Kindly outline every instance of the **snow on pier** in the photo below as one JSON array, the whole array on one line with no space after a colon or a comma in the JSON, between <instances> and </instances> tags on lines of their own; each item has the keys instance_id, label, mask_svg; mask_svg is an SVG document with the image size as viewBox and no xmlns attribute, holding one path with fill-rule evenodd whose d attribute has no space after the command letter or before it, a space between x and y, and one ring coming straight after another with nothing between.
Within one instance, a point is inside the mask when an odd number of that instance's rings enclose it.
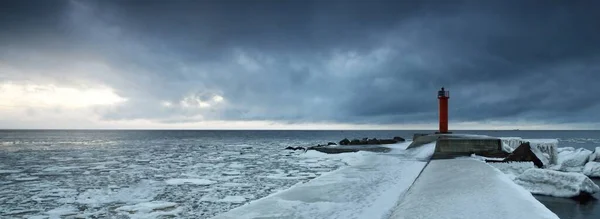
<instances>
[{"instance_id":1,"label":"snow on pier","mask_svg":"<svg viewBox=\"0 0 600 219\"><path fill-rule=\"evenodd\" d=\"M397 219L408 218L412 219L421 218L434 218L438 219L451 218L497 218L501 219L508 218L526 218L530 219L543 218L558 218L555 214L534 198L530 192L512 182L506 175L487 164L473 159L448 159L446 160L432 160L424 170L411 189L394 211L389 219Z\"/></svg>"},{"instance_id":2,"label":"snow on pier","mask_svg":"<svg viewBox=\"0 0 600 219\"><path fill-rule=\"evenodd\" d=\"M385 154L380 154L369 152L356 152L365 154L363 160L351 166L344 167L328 174L323 175L304 184L297 185L289 189L252 202L213 218L218 219L234 218L238 219L247 218L338 218L342 219L351 218L387 218L398 202L399 198L407 191L426 164L434 149L433 144L428 146L412 150L404 150L408 144L392 145L392 152Z\"/></svg>"}]
</instances>

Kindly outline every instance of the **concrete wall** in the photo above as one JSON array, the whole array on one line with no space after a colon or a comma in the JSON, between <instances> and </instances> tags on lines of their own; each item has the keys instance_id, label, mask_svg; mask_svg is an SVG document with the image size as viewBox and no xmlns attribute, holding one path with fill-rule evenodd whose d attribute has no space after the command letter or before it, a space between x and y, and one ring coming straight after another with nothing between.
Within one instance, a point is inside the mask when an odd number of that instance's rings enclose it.
<instances>
[{"instance_id":1,"label":"concrete wall","mask_svg":"<svg viewBox=\"0 0 600 219\"><path fill-rule=\"evenodd\" d=\"M445 138L441 138L437 140L436 147L433 157L435 159L439 159L456 157L461 156L468 156L474 154L485 156L491 156L493 157L506 155L502 151L502 144L500 139L471 139L467 138L463 139Z\"/></svg>"}]
</instances>

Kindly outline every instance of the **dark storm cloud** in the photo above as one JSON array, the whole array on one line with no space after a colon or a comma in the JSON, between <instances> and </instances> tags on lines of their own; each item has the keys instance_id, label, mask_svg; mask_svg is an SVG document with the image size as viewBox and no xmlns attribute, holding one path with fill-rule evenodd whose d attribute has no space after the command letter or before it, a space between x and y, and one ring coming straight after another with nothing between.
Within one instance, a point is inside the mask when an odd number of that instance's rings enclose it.
<instances>
[{"instance_id":1,"label":"dark storm cloud","mask_svg":"<svg viewBox=\"0 0 600 219\"><path fill-rule=\"evenodd\" d=\"M445 85L451 92L451 118L458 121L527 120L554 123L600 122L595 115L600 106L595 90L600 78L600 3L593 1L441 1L87 1L29 1L3 2L0 24L4 29L0 35L0 63L24 69L70 67L74 60L105 63L106 72L101 74L83 70L74 72L58 71L34 75L1 75L5 78L43 77L49 80L60 81L82 78L111 86L130 101L116 109L99 111L107 119L149 118L164 122L202 120L274 120L293 123L318 122L380 123L385 124L435 121L437 113L436 90ZM206 103L211 107L182 107L188 104ZM223 96L224 102L211 101L214 96ZM172 107L161 106L162 101L172 103Z\"/></svg>"}]
</instances>

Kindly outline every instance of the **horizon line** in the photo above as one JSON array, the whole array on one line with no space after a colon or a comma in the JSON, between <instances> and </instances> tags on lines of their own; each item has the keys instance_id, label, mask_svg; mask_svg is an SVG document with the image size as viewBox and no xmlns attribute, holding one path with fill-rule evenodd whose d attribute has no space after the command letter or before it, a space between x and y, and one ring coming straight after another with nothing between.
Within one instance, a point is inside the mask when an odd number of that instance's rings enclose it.
<instances>
[{"instance_id":1,"label":"horizon line","mask_svg":"<svg viewBox=\"0 0 600 219\"><path fill-rule=\"evenodd\" d=\"M168 129L170 128L163 129L123 128L72 128L25 128L0 128L0 131L439 131L436 129ZM449 131L518 131L600 131L600 129L457 129Z\"/></svg>"}]
</instances>

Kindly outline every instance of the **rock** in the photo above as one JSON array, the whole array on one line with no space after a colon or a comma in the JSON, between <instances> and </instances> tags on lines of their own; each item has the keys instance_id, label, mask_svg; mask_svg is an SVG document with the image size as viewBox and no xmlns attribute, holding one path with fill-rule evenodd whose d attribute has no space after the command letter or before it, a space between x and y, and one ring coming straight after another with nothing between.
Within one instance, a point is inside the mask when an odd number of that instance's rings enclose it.
<instances>
[{"instance_id":1,"label":"rock","mask_svg":"<svg viewBox=\"0 0 600 219\"><path fill-rule=\"evenodd\" d=\"M349 144L350 145L361 145L361 141L357 139L353 139Z\"/></svg>"},{"instance_id":2,"label":"rock","mask_svg":"<svg viewBox=\"0 0 600 219\"><path fill-rule=\"evenodd\" d=\"M289 146L284 149L289 150L306 150L306 148L302 147L293 147Z\"/></svg>"},{"instance_id":3,"label":"rock","mask_svg":"<svg viewBox=\"0 0 600 219\"><path fill-rule=\"evenodd\" d=\"M394 144L398 142L396 140L388 139L381 139L380 142L380 144Z\"/></svg>"},{"instance_id":4,"label":"rock","mask_svg":"<svg viewBox=\"0 0 600 219\"><path fill-rule=\"evenodd\" d=\"M397 142L403 142L406 140L404 138L397 136L396 136L392 139L395 140Z\"/></svg>"},{"instance_id":5,"label":"rock","mask_svg":"<svg viewBox=\"0 0 600 219\"><path fill-rule=\"evenodd\" d=\"M374 138L373 139L369 139L367 142L367 144L372 145L376 145L380 144L380 141L378 139Z\"/></svg>"},{"instance_id":6,"label":"rock","mask_svg":"<svg viewBox=\"0 0 600 219\"><path fill-rule=\"evenodd\" d=\"M600 191L600 188L589 178L583 174L579 173L570 173L551 170L534 168L526 170L524 173L516 177L514 181L517 184L522 186L533 194L545 195L557 197L574 198L582 198L586 196Z\"/></svg>"},{"instance_id":7,"label":"rock","mask_svg":"<svg viewBox=\"0 0 600 219\"><path fill-rule=\"evenodd\" d=\"M364 145L368 144L368 140L370 140L368 138L364 138L360 141L360 145Z\"/></svg>"},{"instance_id":8,"label":"rock","mask_svg":"<svg viewBox=\"0 0 600 219\"><path fill-rule=\"evenodd\" d=\"M536 153L536 149L531 147L529 143L530 142L526 142L524 143L523 143L519 146L510 154L502 161L504 162L517 161L521 162L525 161L529 161L533 162L536 167L541 168L547 164L548 162L547 158L546 158L540 153Z\"/></svg>"},{"instance_id":9,"label":"rock","mask_svg":"<svg viewBox=\"0 0 600 219\"><path fill-rule=\"evenodd\" d=\"M328 144L328 146L331 145L338 145L336 143L332 142L328 142L327 146Z\"/></svg>"},{"instance_id":10,"label":"rock","mask_svg":"<svg viewBox=\"0 0 600 219\"><path fill-rule=\"evenodd\" d=\"M349 145L350 144L350 140L349 140L346 138L342 140L339 142L339 145Z\"/></svg>"},{"instance_id":11,"label":"rock","mask_svg":"<svg viewBox=\"0 0 600 219\"><path fill-rule=\"evenodd\" d=\"M590 155L589 160L590 162L594 161L592 162L600 162L600 147L596 147L592 154Z\"/></svg>"},{"instance_id":12,"label":"rock","mask_svg":"<svg viewBox=\"0 0 600 219\"><path fill-rule=\"evenodd\" d=\"M592 162L589 162L584 166L583 173L584 174L590 177L599 178L600 178L600 162L590 161Z\"/></svg>"}]
</instances>

